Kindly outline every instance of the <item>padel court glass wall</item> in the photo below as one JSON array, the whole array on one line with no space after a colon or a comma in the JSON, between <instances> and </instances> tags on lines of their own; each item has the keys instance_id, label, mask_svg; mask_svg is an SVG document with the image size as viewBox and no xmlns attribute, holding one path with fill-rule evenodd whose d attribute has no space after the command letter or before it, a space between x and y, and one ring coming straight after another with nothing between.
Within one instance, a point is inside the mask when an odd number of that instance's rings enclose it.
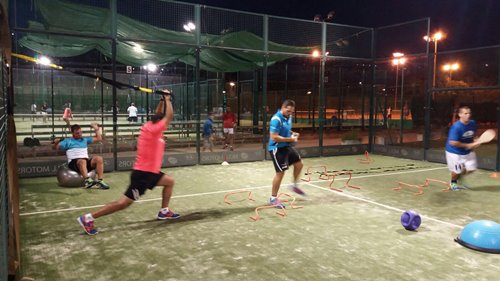
<instances>
[{"instance_id":1,"label":"padel court glass wall","mask_svg":"<svg viewBox=\"0 0 500 281\"><path fill-rule=\"evenodd\" d=\"M50 148L52 138L70 136L61 115L65 107L70 106L74 115L71 123L81 124L86 134L90 136L89 122L97 122L104 127L105 141L90 145L90 153L104 155L106 171L132 169L139 128L153 112L159 97L128 88L118 88L101 80L74 74L71 70L76 70L127 84L156 89L168 88L174 92L174 120L165 135L167 142L164 166L175 166L263 160L268 158L266 150L270 118L279 108L283 99L293 99L296 103L293 128L302 134L296 147L303 157L361 154L366 151L403 157L444 162L444 142L455 105L469 104L478 118L480 130L498 126L498 47L444 53L438 52L434 69L433 43L422 40L422 36L430 33L430 19L423 19L380 28L360 27L264 15L171 1L75 1L19 0L10 6L15 53L36 57L47 56L70 72L14 58L12 67L14 88L20 176L54 175L59 165L65 162L65 155ZM224 148L221 117L228 107L238 116L233 151ZM215 114L214 151L203 151L202 129L209 111ZM497 144L492 144L487 153L479 153L481 168L497 169ZM463 63L462 69L452 73L441 71L442 65L455 59ZM138 123L129 123L127 109L132 102L138 109ZM392 65L393 52L403 52L407 60L405 65ZM156 69L145 69L146 64L156 64Z\"/></svg>"}]
</instances>

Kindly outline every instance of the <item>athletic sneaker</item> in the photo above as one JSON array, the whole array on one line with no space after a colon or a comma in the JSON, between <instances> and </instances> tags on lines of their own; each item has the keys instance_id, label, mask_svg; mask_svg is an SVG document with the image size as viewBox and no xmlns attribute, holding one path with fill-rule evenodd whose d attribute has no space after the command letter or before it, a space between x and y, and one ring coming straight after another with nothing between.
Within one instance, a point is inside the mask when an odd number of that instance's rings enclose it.
<instances>
[{"instance_id":1,"label":"athletic sneaker","mask_svg":"<svg viewBox=\"0 0 500 281\"><path fill-rule=\"evenodd\" d=\"M85 215L83 215L79 217L78 216L77 220L84 230L88 235L95 235L98 233L97 229L94 228L94 221L87 221Z\"/></svg>"},{"instance_id":2,"label":"athletic sneaker","mask_svg":"<svg viewBox=\"0 0 500 281\"><path fill-rule=\"evenodd\" d=\"M180 215L178 214L176 214L170 210L166 213L165 214L160 211L157 216L158 221L159 220L163 220L176 219L180 217Z\"/></svg>"},{"instance_id":3,"label":"athletic sneaker","mask_svg":"<svg viewBox=\"0 0 500 281\"><path fill-rule=\"evenodd\" d=\"M98 188L103 189L108 189L111 187L102 180L100 180L95 184Z\"/></svg>"},{"instance_id":4,"label":"athletic sneaker","mask_svg":"<svg viewBox=\"0 0 500 281\"><path fill-rule=\"evenodd\" d=\"M93 179L89 177L89 178L86 179L84 183L84 188L88 188L86 189L90 188L96 184L98 184L96 183L98 182Z\"/></svg>"},{"instance_id":5,"label":"athletic sneaker","mask_svg":"<svg viewBox=\"0 0 500 281\"><path fill-rule=\"evenodd\" d=\"M452 191L460 191L458 190L463 189L456 183L450 183L450 187Z\"/></svg>"},{"instance_id":6,"label":"athletic sneaker","mask_svg":"<svg viewBox=\"0 0 500 281\"><path fill-rule=\"evenodd\" d=\"M294 184L289 187L292 192L293 190L293 192L303 196L306 196L306 193L300 188L295 184Z\"/></svg>"},{"instance_id":7,"label":"athletic sneaker","mask_svg":"<svg viewBox=\"0 0 500 281\"><path fill-rule=\"evenodd\" d=\"M282 209L286 208L284 204L276 197L277 198L270 198L270 205L276 206L276 208Z\"/></svg>"}]
</instances>

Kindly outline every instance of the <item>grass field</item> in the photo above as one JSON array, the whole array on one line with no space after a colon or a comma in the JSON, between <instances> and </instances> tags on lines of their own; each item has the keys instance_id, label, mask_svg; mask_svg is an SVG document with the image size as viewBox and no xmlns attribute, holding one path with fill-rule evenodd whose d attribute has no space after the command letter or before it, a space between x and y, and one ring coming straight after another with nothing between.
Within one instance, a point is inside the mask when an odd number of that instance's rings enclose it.
<instances>
[{"instance_id":1,"label":"grass field","mask_svg":"<svg viewBox=\"0 0 500 281\"><path fill-rule=\"evenodd\" d=\"M305 167L325 165L329 171L350 170L353 174L352 184L360 186L360 190L342 187L346 179L345 175L337 177L334 186L345 190L341 192L329 190L329 181L318 179L318 173L313 173L311 181L301 183L308 196L297 198L296 204L305 207L300 209L287 208L287 216L276 215L276 209L262 209L260 221L250 220L255 208L267 204L274 170L270 161L234 164L228 166L214 165L175 168L164 170L177 180L170 207L183 216L176 221L155 221L161 198L161 188L148 192L140 201L123 211L98 219L95 224L101 232L95 236L86 236L76 221L77 217L121 196L128 184L130 171L106 174L111 190L58 188L55 178L21 179L21 210L22 276L42 280L451 280L496 280L500 271L500 256L478 252L463 247L453 241L468 222L481 219L500 221L500 180L487 177L490 172L480 170L468 177L466 182L472 189L456 192L442 192L443 185L434 184L424 189L424 195L415 196L412 189L392 190L398 180L419 185L427 178L448 181L448 170L444 165L372 155L373 164L360 164L357 156L310 158L304 160ZM418 231L407 231L400 224L401 212L409 209L417 210L422 216L422 224ZM246 200L246 194L231 195L232 206L223 202L224 195L230 190L250 190L255 201ZM281 189L287 193L291 174L289 170Z\"/></svg>"}]
</instances>

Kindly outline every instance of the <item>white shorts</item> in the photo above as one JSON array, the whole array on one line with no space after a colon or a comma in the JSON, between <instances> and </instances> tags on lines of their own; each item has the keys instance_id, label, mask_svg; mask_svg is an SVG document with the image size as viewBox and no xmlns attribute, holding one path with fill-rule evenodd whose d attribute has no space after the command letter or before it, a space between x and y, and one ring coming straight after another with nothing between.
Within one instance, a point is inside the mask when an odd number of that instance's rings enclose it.
<instances>
[{"instance_id":1,"label":"white shorts","mask_svg":"<svg viewBox=\"0 0 500 281\"><path fill-rule=\"evenodd\" d=\"M234 134L234 128L223 128L223 132L226 134Z\"/></svg>"},{"instance_id":2,"label":"white shorts","mask_svg":"<svg viewBox=\"0 0 500 281\"><path fill-rule=\"evenodd\" d=\"M456 174L460 174L466 171L475 171L477 168L477 160L475 152L472 152L466 155L462 155L451 153L447 151L446 152L446 159L448 167L450 171Z\"/></svg>"}]
</instances>

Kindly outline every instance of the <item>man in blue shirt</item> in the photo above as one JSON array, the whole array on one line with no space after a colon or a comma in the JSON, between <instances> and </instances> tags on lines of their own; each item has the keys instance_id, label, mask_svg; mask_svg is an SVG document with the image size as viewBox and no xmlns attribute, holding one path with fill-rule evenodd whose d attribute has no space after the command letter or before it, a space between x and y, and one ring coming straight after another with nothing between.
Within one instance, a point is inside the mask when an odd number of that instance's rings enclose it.
<instances>
[{"instance_id":1,"label":"man in blue shirt","mask_svg":"<svg viewBox=\"0 0 500 281\"><path fill-rule=\"evenodd\" d=\"M458 180L461 176L472 172L477 169L477 162L476 155L473 149L480 145L479 143L474 141L474 136L477 129L475 121L470 119L471 117L471 109L467 106L461 106L458 110L458 114L459 120L454 123L450 128L448 137L445 148L446 158L448 167L451 173L450 188L455 191L463 188L458 185Z\"/></svg>"},{"instance_id":2,"label":"man in blue shirt","mask_svg":"<svg viewBox=\"0 0 500 281\"><path fill-rule=\"evenodd\" d=\"M102 156L96 156L89 158L88 151L88 144L93 143L94 139L101 142L102 138L100 129L97 123L92 123L91 126L95 132L95 137L84 137L80 126L76 124L70 127L72 134L72 138L54 139L53 148L66 151L66 153L68 160L68 168L81 174L85 180L85 188L89 188L95 185L96 186L101 189L109 189L109 185L103 181L104 171L104 162ZM98 177L98 181L93 180L92 178L88 177L88 171L94 170L95 169Z\"/></svg>"},{"instance_id":3,"label":"man in blue shirt","mask_svg":"<svg viewBox=\"0 0 500 281\"><path fill-rule=\"evenodd\" d=\"M294 183L292 187L293 191L304 196L304 193L297 185L303 165L300 155L298 153L290 144L298 141L299 134L292 131L292 117L295 107L295 101L287 99L283 102L280 110L271 118L270 125L270 137L268 145L268 150L272 158L276 173L272 183L272 193L270 199L270 204L275 206L278 208L285 208L277 196L283 178L286 170L289 168L289 165L293 165L294 169L293 173Z\"/></svg>"},{"instance_id":4,"label":"man in blue shirt","mask_svg":"<svg viewBox=\"0 0 500 281\"><path fill-rule=\"evenodd\" d=\"M206 120L203 127L203 134L202 132L203 139L203 143L204 143L202 151L204 151L208 148L212 153L213 151L213 135L214 131L213 126L213 113L209 112Z\"/></svg>"}]
</instances>

